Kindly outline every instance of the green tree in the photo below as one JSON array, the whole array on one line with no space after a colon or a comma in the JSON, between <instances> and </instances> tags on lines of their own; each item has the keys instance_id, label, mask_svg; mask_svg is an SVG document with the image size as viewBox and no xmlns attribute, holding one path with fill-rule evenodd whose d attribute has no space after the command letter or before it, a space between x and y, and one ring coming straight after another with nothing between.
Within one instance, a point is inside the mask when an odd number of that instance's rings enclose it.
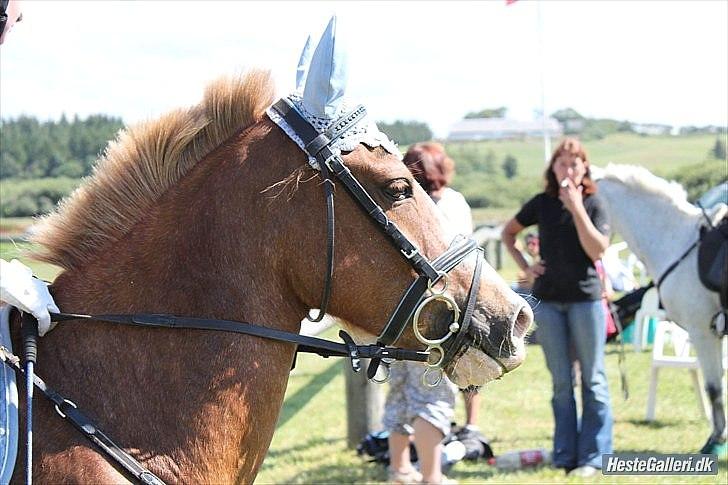
<instances>
[{"instance_id":1,"label":"green tree","mask_svg":"<svg viewBox=\"0 0 728 485\"><path fill-rule=\"evenodd\" d=\"M715 143L711 151L711 155L716 159L721 160L726 160L726 145L722 139L718 138Z\"/></svg>"},{"instance_id":2,"label":"green tree","mask_svg":"<svg viewBox=\"0 0 728 485\"><path fill-rule=\"evenodd\" d=\"M728 170L724 160L708 159L704 161L689 165L683 166L666 177L674 179L684 187L688 194L688 200L693 202L701 196L711 188L723 182L728 181Z\"/></svg>"},{"instance_id":3,"label":"green tree","mask_svg":"<svg viewBox=\"0 0 728 485\"><path fill-rule=\"evenodd\" d=\"M89 175L95 162L108 142L123 125L120 119L102 115L93 115L81 120L77 115L70 122L64 114L58 121L39 122L35 117L21 116L16 119L2 120L0 124L2 136L0 144L0 179L25 179L62 176L77 177Z\"/></svg>"},{"instance_id":4,"label":"green tree","mask_svg":"<svg viewBox=\"0 0 728 485\"><path fill-rule=\"evenodd\" d=\"M395 142L402 145L407 145L419 142L427 141L433 139L433 133L426 123L415 121L404 121L398 120L392 123L377 122L379 129L390 137Z\"/></svg>"},{"instance_id":5,"label":"green tree","mask_svg":"<svg viewBox=\"0 0 728 485\"><path fill-rule=\"evenodd\" d=\"M556 111L550 116L563 124L566 120L581 120L586 119L575 110L571 108L565 108Z\"/></svg>"},{"instance_id":6,"label":"green tree","mask_svg":"<svg viewBox=\"0 0 728 485\"><path fill-rule=\"evenodd\" d=\"M507 111L507 107L497 107L499 108L484 109L479 111L469 112L465 115L464 119L490 118L505 118Z\"/></svg>"},{"instance_id":7,"label":"green tree","mask_svg":"<svg viewBox=\"0 0 728 485\"><path fill-rule=\"evenodd\" d=\"M512 155L508 154L505 158L502 164L502 168L504 173L507 179L513 179L517 175L518 171L518 162L516 158Z\"/></svg>"}]
</instances>

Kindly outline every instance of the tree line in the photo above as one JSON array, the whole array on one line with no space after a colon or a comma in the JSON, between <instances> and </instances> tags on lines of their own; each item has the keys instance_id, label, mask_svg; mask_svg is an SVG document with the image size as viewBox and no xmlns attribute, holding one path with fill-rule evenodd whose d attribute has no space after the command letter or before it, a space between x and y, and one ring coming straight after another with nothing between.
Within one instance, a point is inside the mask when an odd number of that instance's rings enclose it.
<instances>
[{"instance_id":1,"label":"tree line","mask_svg":"<svg viewBox=\"0 0 728 485\"><path fill-rule=\"evenodd\" d=\"M107 144L123 126L122 119L103 115L94 115L84 119L63 117L57 121L40 122L36 118L25 116L0 122L0 216L15 217L38 215L50 211L59 200L78 186L80 178L91 174L96 161L102 154ZM487 145L476 143L445 143L447 154L457 161L457 174L453 187L462 192L473 207L517 207L540 189L540 174L520 174L517 157L507 153L499 159ZM704 161L684 167L672 176L685 186L692 200L717 183L728 179L724 136L719 136ZM396 121L392 123L378 123L380 129L402 146L433 139L433 133L426 123L414 121ZM599 125L598 120L591 120L591 134L621 131L614 120ZM469 113L470 116L504 116L505 107ZM560 114L570 119L577 119L580 115L572 110ZM703 132L696 128L689 133ZM579 136L589 134L588 129Z\"/></svg>"},{"instance_id":2,"label":"tree line","mask_svg":"<svg viewBox=\"0 0 728 485\"><path fill-rule=\"evenodd\" d=\"M96 160L103 151L107 143L123 126L122 119L103 115L93 115L83 119L76 117L69 121L64 115L57 121L49 121L41 122L34 117L24 116L0 122L0 179L32 179L56 177L79 178L90 174Z\"/></svg>"}]
</instances>

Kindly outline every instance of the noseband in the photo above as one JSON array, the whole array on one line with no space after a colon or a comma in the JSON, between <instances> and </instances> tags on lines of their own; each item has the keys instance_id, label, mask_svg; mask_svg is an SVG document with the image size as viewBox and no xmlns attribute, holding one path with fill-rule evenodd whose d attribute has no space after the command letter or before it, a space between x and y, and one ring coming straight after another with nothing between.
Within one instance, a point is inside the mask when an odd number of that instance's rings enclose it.
<instances>
[{"instance_id":1,"label":"noseband","mask_svg":"<svg viewBox=\"0 0 728 485\"><path fill-rule=\"evenodd\" d=\"M390 346L397 341L411 319L416 338L425 345L430 356L423 379L428 385L435 386L441 381L443 371L463 350L476 299L484 256L476 241L462 236L455 239L448 250L432 261L428 260L388 217L346 166L338 149L334 147L334 143L366 116L366 109L361 105L337 120L323 133L319 133L296 109L288 99L282 98L271 107L288 125L303 142L303 150L310 158L315 158L321 171L327 204L327 270L319 313L315 318L308 316L311 321L319 321L326 311L330 297L333 274L334 239L334 203L332 174L343 185L365 213L376 222L377 227L387 235L389 240L419 276L405 292L377 339L377 346ZM476 266L464 313L451 297L445 294L448 274L472 252L476 252ZM420 331L419 322L423 309L434 302L443 302L454 315L444 336L437 339L427 339ZM379 358L373 358L367 372L369 378L373 380L380 364L388 362ZM504 374L507 370L496 356L489 355L502 367ZM427 378L428 372L437 372L434 381Z\"/></svg>"}]
</instances>

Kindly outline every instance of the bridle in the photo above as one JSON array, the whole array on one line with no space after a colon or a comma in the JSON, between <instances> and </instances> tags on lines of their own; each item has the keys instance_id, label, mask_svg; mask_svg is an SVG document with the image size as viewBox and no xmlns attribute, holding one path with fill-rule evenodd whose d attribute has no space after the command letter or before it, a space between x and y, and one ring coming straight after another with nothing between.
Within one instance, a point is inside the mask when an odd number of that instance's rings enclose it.
<instances>
[{"instance_id":1,"label":"bridle","mask_svg":"<svg viewBox=\"0 0 728 485\"><path fill-rule=\"evenodd\" d=\"M342 184L364 212L370 217L419 276L404 293L377 339L377 345L384 346L393 344L400 338L411 318L415 336L419 342L427 346L427 353L436 358L427 360L427 369L422 379L432 387L441 381L443 370L462 352L476 300L484 256L476 241L462 236L456 238L448 249L434 260L430 262L387 216L382 208L377 204L344 163L340 152L333 144L366 116L366 109L360 105L338 119L323 133L319 133L298 111L290 100L283 98L270 107L293 131L303 141L303 152L317 161L324 183L327 211L327 270L319 313L316 317L308 317L313 321L321 320L329 302L333 272L334 238L334 203L332 175ZM473 252L477 253L476 264L465 310L462 314L456 302L446 294L448 273ZM454 315L444 336L436 339L428 339L420 332L419 322L423 309L434 302L443 302ZM388 362L376 358L371 361L367 374L370 379L374 379L379 365ZM438 374L434 381L427 381L427 374L435 370ZM496 356L488 355L499 364L505 373L508 369Z\"/></svg>"},{"instance_id":2,"label":"bridle","mask_svg":"<svg viewBox=\"0 0 728 485\"><path fill-rule=\"evenodd\" d=\"M373 381L381 364L387 369L386 377L376 382L383 382L389 376L388 367L394 359L426 362L423 380L428 386L435 386L442 380L444 369L465 351L467 335L475 306L484 259L483 252L475 240L458 236L445 252L433 260L427 259L387 216L346 166L334 143L366 115L365 107L360 106L337 120L324 133L320 133L299 113L288 99L284 98L271 106L305 143L304 152L317 160L324 183L327 211L327 263L322 300L317 317L307 316L312 321L320 321L326 312L330 298L333 278L334 242L334 177L343 185L362 209L376 224L419 276L407 288L377 339L376 344L356 345L346 331L339 331L343 344L274 329L250 323L159 314L92 315L60 313L50 315L53 322L82 319L137 326L213 330L244 334L297 344L297 352L313 352L325 357L334 356L349 357L355 373L360 370L359 358L371 359L367 374ZM70 422L123 470L138 482L156 485L164 483L116 444L71 401L48 386L33 370L36 354L37 321L25 313L22 326L27 366L21 367L19 358L0 346L0 358L17 371L25 374L29 395L27 417L29 423L32 415L32 388L37 388L54 406L59 415ZM464 312L446 292L448 274L472 253L476 253L476 262ZM437 302L444 303L453 315L444 337L433 339L426 338L420 330L420 318L425 307ZM416 340L427 346L425 351L410 350L393 347L411 320ZM32 442L26 444L26 466L31 464ZM509 370L496 356L480 349L500 365L504 374ZM26 480L30 483L30 466L26 471Z\"/></svg>"}]
</instances>

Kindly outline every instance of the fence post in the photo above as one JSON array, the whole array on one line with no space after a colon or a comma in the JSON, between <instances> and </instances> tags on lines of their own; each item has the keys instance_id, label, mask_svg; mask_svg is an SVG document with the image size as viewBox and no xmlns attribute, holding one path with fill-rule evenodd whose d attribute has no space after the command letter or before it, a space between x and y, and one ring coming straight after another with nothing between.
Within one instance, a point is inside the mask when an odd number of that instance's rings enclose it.
<instances>
[{"instance_id":1,"label":"fence post","mask_svg":"<svg viewBox=\"0 0 728 485\"><path fill-rule=\"evenodd\" d=\"M496 251L496 270L499 271L503 268L503 245L501 240L497 239L496 241L495 239Z\"/></svg>"},{"instance_id":2,"label":"fence post","mask_svg":"<svg viewBox=\"0 0 728 485\"><path fill-rule=\"evenodd\" d=\"M381 430L385 397L382 385L373 383L367 379L366 370L369 363L369 359L361 359L361 372L355 374L350 365L344 365L346 387L347 417L347 445L350 449L354 449L368 433Z\"/></svg>"}]
</instances>

